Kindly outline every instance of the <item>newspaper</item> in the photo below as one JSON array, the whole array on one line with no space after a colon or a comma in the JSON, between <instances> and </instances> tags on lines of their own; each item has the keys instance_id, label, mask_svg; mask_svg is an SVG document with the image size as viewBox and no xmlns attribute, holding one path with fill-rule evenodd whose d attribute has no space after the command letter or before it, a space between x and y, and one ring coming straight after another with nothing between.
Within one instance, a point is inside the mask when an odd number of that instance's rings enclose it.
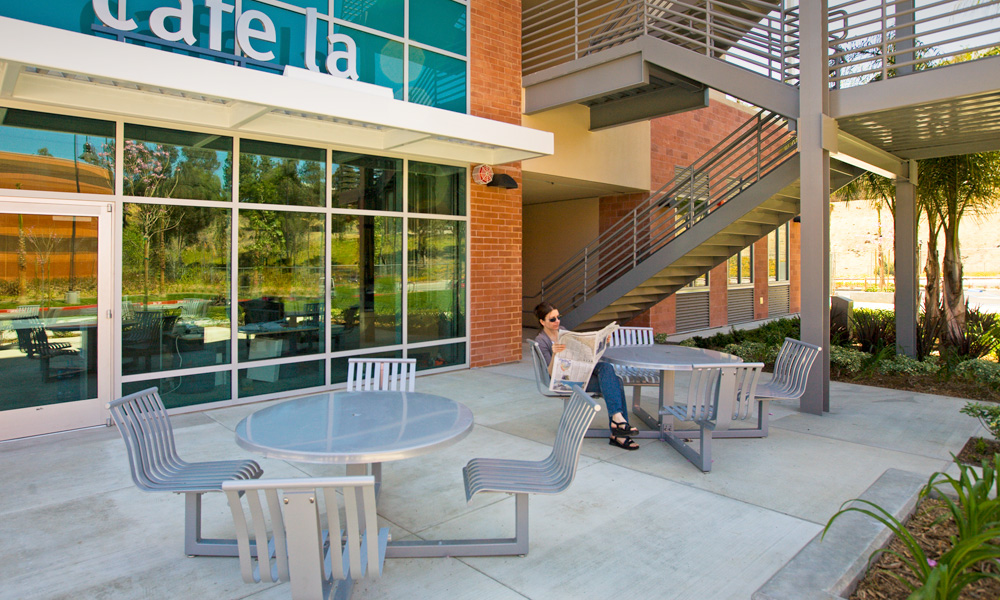
<instances>
[{"instance_id":1,"label":"newspaper","mask_svg":"<svg viewBox=\"0 0 1000 600\"><path fill-rule=\"evenodd\" d=\"M569 392L571 384L575 383L585 388L593 370L608 346L608 340L611 335L618 327L617 323L613 322L599 331L593 332L582 332L560 331L557 343L564 344L567 348L554 356L550 380L549 389L558 392Z\"/></svg>"}]
</instances>

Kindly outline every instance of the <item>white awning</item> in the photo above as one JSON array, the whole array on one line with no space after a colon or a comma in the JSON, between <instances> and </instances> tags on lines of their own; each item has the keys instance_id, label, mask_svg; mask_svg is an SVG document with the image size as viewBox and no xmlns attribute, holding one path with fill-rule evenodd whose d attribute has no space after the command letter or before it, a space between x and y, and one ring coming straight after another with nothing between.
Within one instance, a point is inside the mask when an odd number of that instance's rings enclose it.
<instances>
[{"instance_id":1,"label":"white awning","mask_svg":"<svg viewBox=\"0 0 1000 600\"><path fill-rule=\"evenodd\" d=\"M307 142L346 146L373 153L392 152L427 159L440 159L475 163L500 164L553 154L553 133L388 98L379 93L371 93L374 86L322 77L296 77L282 76L0 17L0 102L7 100L174 123L179 127L191 126L228 129L239 135L266 135Z\"/></svg>"}]
</instances>

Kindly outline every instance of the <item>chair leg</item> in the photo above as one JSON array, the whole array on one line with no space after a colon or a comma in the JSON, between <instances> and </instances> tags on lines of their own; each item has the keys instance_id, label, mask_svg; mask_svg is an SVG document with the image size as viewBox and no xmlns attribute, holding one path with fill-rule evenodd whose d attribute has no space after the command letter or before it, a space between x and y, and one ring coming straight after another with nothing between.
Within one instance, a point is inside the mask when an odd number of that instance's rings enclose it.
<instances>
[{"instance_id":1,"label":"chair leg","mask_svg":"<svg viewBox=\"0 0 1000 600\"><path fill-rule=\"evenodd\" d=\"M185 536L184 547L186 556L216 556L235 557L239 556L237 543L235 539L201 539L201 502L203 492L185 492ZM255 555L255 544L251 541L251 553Z\"/></svg>"}]
</instances>

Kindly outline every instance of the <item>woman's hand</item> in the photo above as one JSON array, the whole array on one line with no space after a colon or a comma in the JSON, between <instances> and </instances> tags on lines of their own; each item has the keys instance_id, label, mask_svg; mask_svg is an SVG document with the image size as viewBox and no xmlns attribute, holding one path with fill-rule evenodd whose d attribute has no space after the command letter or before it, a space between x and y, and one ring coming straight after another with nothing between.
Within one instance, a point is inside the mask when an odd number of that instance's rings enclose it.
<instances>
[{"instance_id":1,"label":"woman's hand","mask_svg":"<svg viewBox=\"0 0 1000 600\"><path fill-rule=\"evenodd\" d=\"M565 350L566 346L565 344L559 343L554 343L552 347L553 349L553 355L557 354Z\"/></svg>"}]
</instances>

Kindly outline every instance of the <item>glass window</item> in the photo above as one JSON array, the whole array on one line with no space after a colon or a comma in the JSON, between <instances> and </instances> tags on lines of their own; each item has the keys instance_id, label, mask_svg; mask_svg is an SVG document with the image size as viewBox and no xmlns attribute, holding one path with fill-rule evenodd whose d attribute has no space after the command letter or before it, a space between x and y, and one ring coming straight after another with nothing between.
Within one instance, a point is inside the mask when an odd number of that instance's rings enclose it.
<instances>
[{"instance_id":1,"label":"glass window","mask_svg":"<svg viewBox=\"0 0 1000 600\"><path fill-rule=\"evenodd\" d=\"M465 336L465 222L423 219L410 219L408 237L408 339L410 343Z\"/></svg>"},{"instance_id":2,"label":"glass window","mask_svg":"<svg viewBox=\"0 0 1000 600\"><path fill-rule=\"evenodd\" d=\"M374 29L397 36L403 36L404 32L403 24L404 18L404 0L366 0L364 1L346 2L342 1L335 3L334 14L335 18ZM420 2L411 3L411 11L414 5L420 5Z\"/></svg>"},{"instance_id":3,"label":"glass window","mask_svg":"<svg viewBox=\"0 0 1000 600\"><path fill-rule=\"evenodd\" d=\"M241 362L310 354L325 351L323 318L325 311L324 248L325 223L323 214L243 209L239 217L239 354Z\"/></svg>"},{"instance_id":4,"label":"glass window","mask_svg":"<svg viewBox=\"0 0 1000 600\"><path fill-rule=\"evenodd\" d=\"M114 146L115 124L110 122L12 109L0 108L0 188L76 193L114 194Z\"/></svg>"},{"instance_id":5,"label":"glass window","mask_svg":"<svg viewBox=\"0 0 1000 600\"><path fill-rule=\"evenodd\" d=\"M753 247L752 245L745 248L735 255L729 258L728 265L729 285L735 285L753 283Z\"/></svg>"},{"instance_id":6,"label":"glass window","mask_svg":"<svg viewBox=\"0 0 1000 600\"><path fill-rule=\"evenodd\" d=\"M333 151L332 156L333 164L331 174L332 200L334 208L345 208L369 210L402 211L402 160L345 152Z\"/></svg>"},{"instance_id":7,"label":"glass window","mask_svg":"<svg viewBox=\"0 0 1000 600\"><path fill-rule=\"evenodd\" d=\"M321 386L325 385L324 378L325 361L315 361L299 362L276 365L246 368L238 370L239 397L242 398L274 393Z\"/></svg>"},{"instance_id":8,"label":"glass window","mask_svg":"<svg viewBox=\"0 0 1000 600\"><path fill-rule=\"evenodd\" d=\"M331 347L333 351L353 350L398 344L402 343L402 218L364 215L334 215L332 225L331 256L332 295L331 302Z\"/></svg>"},{"instance_id":9,"label":"glass window","mask_svg":"<svg viewBox=\"0 0 1000 600\"><path fill-rule=\"evenodd\" d=\"M410 161L408 180L409 210L413 212L461 216L465 215L466 185L466 168L457 167Z\"/></svg>"},{"instance_id":10,"label":"glass window","mask_svg":"<svg viewBox=\"0 0 1000 600\"><path fill-rule=\"evenodd\" d=\"M466 359L466 343L454 343L445 345L437 346L414 348L408 351L408 357L416 359L418 371L448 366L461 365L465 363Z\"/></svg>"},{"instance_id":11,"label":"glass window","mask_svg":"<svg viewBox=\"0 0 1000 600\"><path fill-rule=\"evenodd\" d=\"M199 200L229 201L231 197L232 138L211 134L187 132L153 127L125 124L124 165L124 195L129 196L155 198L179 198Z\"/></svg>"},{"instance_id":12,"label":"glass window","mask_svg":"<svg viewBox=\"0 0 1000 600\"><path fill-rule=\"evenodd\" d=\"M167 409L230 400L232 396L231 389L231 373L227 370L214 372L122 383L122 392L127 395L154 386L158 387L162 402Z\"/></svg>"},{"instance_id":13,"label":"glass window","mask_svg":"<svg viewBox=\"0 0 1000 600\"><path fill-rule=\"evenodd\" d=\"M241 140L240 157L240 201L267 204L309 206L325 206L325 150L277 143L251 140Z\"/></svg>"},{"instance_id":14,"label":"glass window","mask_svg":"<svg viewBox=\"0 0 1000 600\"><path fill-rule=\"evenodd\" d=\"M767 275L769 280L777 280L777 263L779 243L778 238L780 232L780 228L767 236L767 241L768 271Z\"/></svg>"},{"instance_id":15,"label":"glass window","mask_svg":"<svg viewBox=\"0 0 1000 600\"><path fill-rule=\"evenodd\" d=\"M790 225L787 223L777 229L777 279L781 281L787 281L790 279L789 270L789 253Z\"/></svg>"},{"instance_id":16,"label":"glass window","mask_svg":"<svg viewBox=\"0 0 1000 600\"><path fill-rule=\"evenodd\" d=\"M409 53L409 92L408 101L457 112L465 113L467 108L466 91L466 63L467 62L411 46Z\"/></svg>"},{"instance_id":17,"label":"glass window","mask_svg":"<svg viewBox=\"0 0 1000 600\"><path fill-rule=\"evenodd\" d=\"M708 287L709 273L705 273L704 275L698 277L694 280L686 285L687 288L695 288Z\"/></svg>"},{"instance_id":18,"label":"glass window","mask_svg":"<svg viewBox=\"0 0 1000 600\"><path fill-rule=\"evenodd\" d=\"M230 209L127 203L124 208L122 239L122 309L120 313L122 333L122 371L125 375L174 369L216 365L229 362L230 344L229 292L230 288Z\"/></svg>"},{"instance_id":19,"label":"glass window","mask_svg":"<svg viewBox=\"0 0 1000 600\"><path fill-rule=\"evenodd\" d=\"M467 27L466 5L448 0L421 0L409 2L409 33L412 40L439 48L456 54L465 55L466 51Z\"/></svg>"},{"instance_id":20,"label":"glass window","mask_svg":"<svg viewBox=\"0 0 1000 600\"><path fill-rule=\"evenodd\" d=\"M347 34L355 40L358 52L358 73L361 81L393 89L394 98L398 100L404 100L403 62L404 50L403 44L398 42L350 28L335 25L334 32Z\"/></svg>"}]
</instances>

